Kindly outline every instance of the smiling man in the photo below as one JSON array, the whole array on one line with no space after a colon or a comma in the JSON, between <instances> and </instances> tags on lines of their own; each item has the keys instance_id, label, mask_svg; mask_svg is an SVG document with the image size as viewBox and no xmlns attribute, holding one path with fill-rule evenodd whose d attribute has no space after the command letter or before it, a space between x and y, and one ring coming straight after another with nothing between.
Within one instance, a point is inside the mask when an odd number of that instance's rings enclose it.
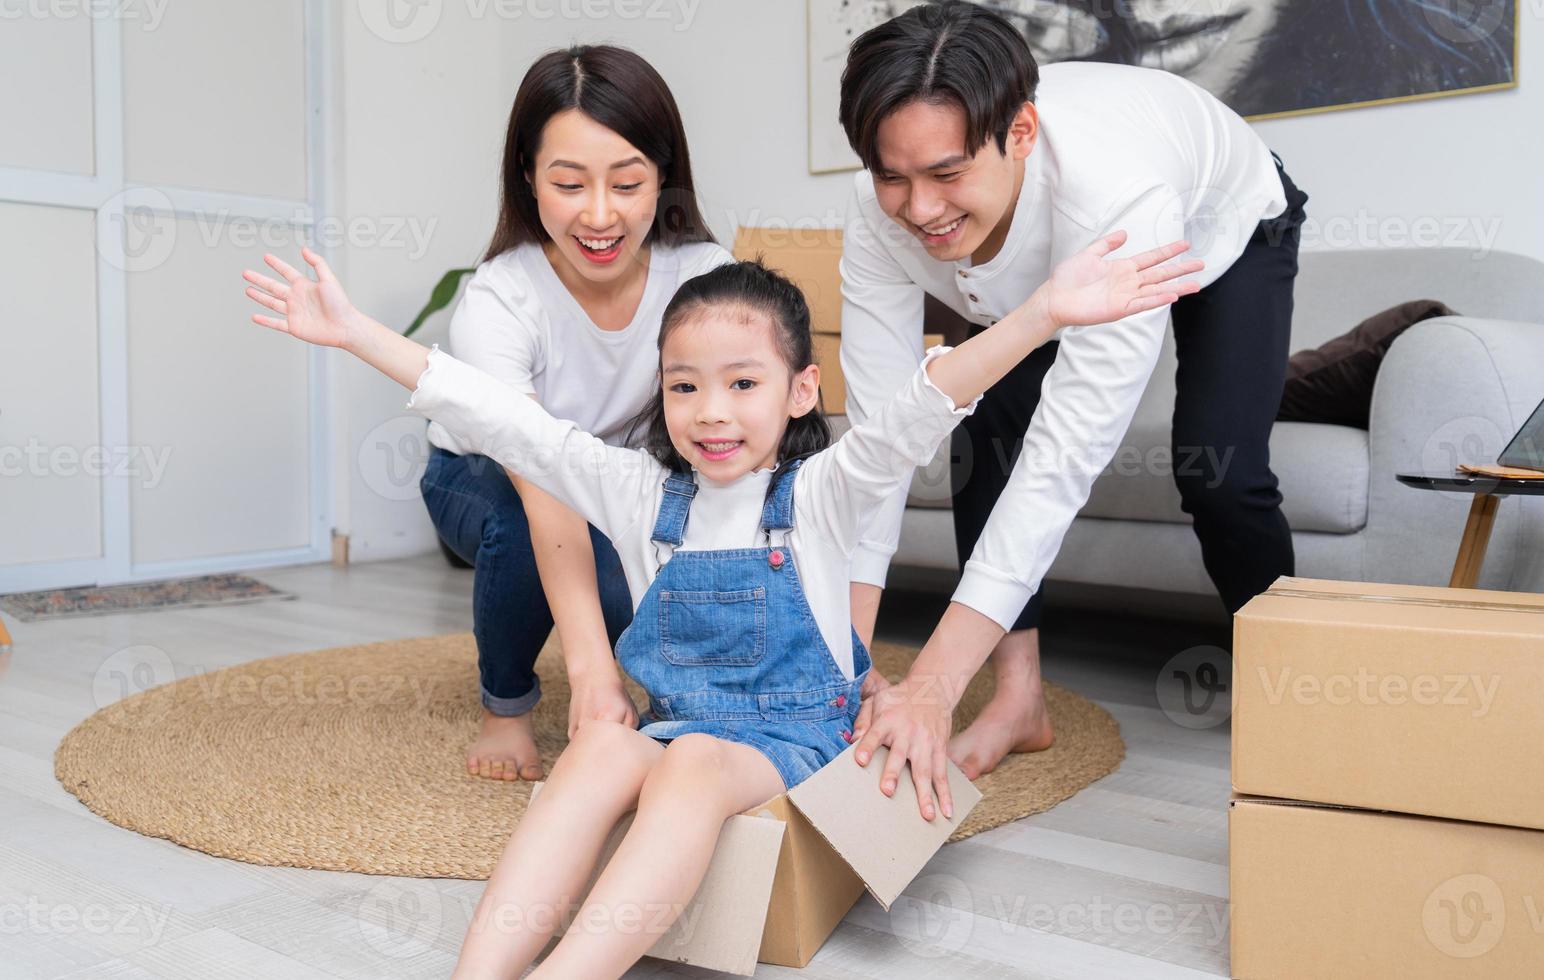
<instances>
[{"instance_id":1,"label":"smiling man","mask_svg":"<svg viewBox=\"0 0 1544 980\"><path fill-rule=\"evenodd\" d=\"M1065 62L1039 70L1022 35L998 14L959 0L915 7L854 40L842 80L840 121L867 170L857 176L844 239L841 360L855 424L873 412L914 372L922 354L924 294L932 294L980 330L1022 303L1059 262L1115 229L1129 233L1123 256L1183 237L1207 267L1195 277L1203 289L1173 305L1107 325L1065 329L993 387L955 435L954 521L963 575L946 614L901 684L866 698L858 756L864 764L879 744L892 746L882 783L890 793L907 758L937 759L963 687L991 655L997 682L995 697L970 727L947 743L948 755L972 778L995 767L1008 752L1046 749L1054 738L1041 687L1039 660L1040 585L1093 481L1117 450L1152 372L1172 313L1178 361L1173 435L1176 483L1200 541L1205 566L1230 612L1294 567L1292 541L1267 451L1284 381L1304 195L1245 121L1195 84L1167 72L1122 65ZM874 515L852 569L854 622L868 639L906 502L900 494Z\"/></svg>"}]
</instances>

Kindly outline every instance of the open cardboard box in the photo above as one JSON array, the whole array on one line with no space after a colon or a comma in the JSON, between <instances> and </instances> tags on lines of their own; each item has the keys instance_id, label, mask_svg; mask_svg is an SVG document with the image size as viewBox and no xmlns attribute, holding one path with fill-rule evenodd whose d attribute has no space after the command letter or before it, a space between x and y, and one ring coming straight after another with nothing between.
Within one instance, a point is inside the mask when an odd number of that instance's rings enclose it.
<instances>
[{"instance_id":1,"label":"open cardboard box","mask_svg":"<svg viewBox=\"0 0 1544 980\"><path fill-rule=\"evenodd\" d=\"M955 816L926 821L919 813L909 765L903 769L894 796L884 797L878 785L889 750L879 747L866 768L855 763L855 745L789 792L726 821L703 882L681 915L648 952L650 956L743 975L753 974L757 961L799 968L805 966L866 889L887 910L978 802L981 794L952 762L948 769ZM633 821L630 813L612 831L597 867L597 877Z\"/></svg>"},{"instance_id":2,"label":"open cardboard box","mask_svg":"<svg viewBox=\"0 0 1544 980\"><path fill-rule=\"evenodd\" d=\"M1544 970L1544 832L1287 800L1235 797L1229 806L1231 974L1244 980L1315 977L1506 978L1539 977Z\"/></svg>"},{"instance_id":3,"label":"open cardboard box","mask_svg":"<svg viewBox=\"0 0 1544 980\"><path fill-rule=\"evenodd\" d=\"M841 229L748 226L739 228L731 251L734 258L741 261L762 258L766 265L781 272L800 287L810 308L812 332L819 334L836 334L840 332L841 302L839 262L841 257L843 233Z\"/></svg>"},{"instance_id":4,"label":"open cardboard box","mask_svg":"<svg viewBox=\"0 0 1544 980\"><path fill-rule=\"evenodd\" d=\"M1337 804L1544 830L1544 594L1314 580L1283 577L1235 614L1232 731L1232 786L1237 793Z\"/></svg>"}]
</instances>

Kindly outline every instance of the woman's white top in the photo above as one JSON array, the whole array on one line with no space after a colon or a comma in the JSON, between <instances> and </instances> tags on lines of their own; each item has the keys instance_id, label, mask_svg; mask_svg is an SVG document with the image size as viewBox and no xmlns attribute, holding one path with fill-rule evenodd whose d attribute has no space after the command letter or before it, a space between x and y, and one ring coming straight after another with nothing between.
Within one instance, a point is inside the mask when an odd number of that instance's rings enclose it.
<instances>
[{"instance_id":1,"label":"woman's white top","mask_svg":"<svg viewBox=\"0 0 1544 980\"><path fill-rule=\"evenodd\" d=\"M651 540L668 470L644 450L614 446L553 415L519 391L434 347L406 407L437 422L474 452L485 454L565 503L608 536L619 554L636 609L665 558ZM934 348L887 403L825 450L807 458L794 477L794 528L786 541L821 633L847 679L853 679L849 582L850 562L865 515L909 480L915 467L929 461L960 419L974 411L976 402L960 408L929 380L925 364L949 348ZM718 550L768 546L759 524L773 471L766 468L722 485L696 473L697 488L681 550Z\"/></svg>"},{"instance_id":2,"label":"woman's white top","mask_svg":"<svg viewBox=\"0 0 1544 980\"><path fill-rule=\"evenodd\" d=\"M521 393L534 396L552 415L567 419L611 445L622 445L630 422L646 405L657 385L658 335L664 309L683 281L734 259L716 243L704 242L674 247L652 245L644 294L632 321L621 330L604 330L597 326L561 282L539 244L522 244L480 264L468 283L450 323L448 346L457 359L474 366ZM474 451L441 425L430 424L427 437L432 445L460 454Z\"/></svg>"},{"instance_id":3,"label":"woman's white top","mask_svg":"<svg viewBox=\"0 0 1544 980\"><path fill-rule=\"evenodd\" d=\"M858 173L849 209L841 262L843 304L840 358L847 386L849 417L858 422L882 405L913 371L922 353L923 293L933 294L971 322L990 325L1027 300L1058 264L1116 228L1130 236L1115 257L1126 257L1184 237L1207 268L1189 277L1204 287L1223 275L1241 254L1260 220L1286 210L1284 187L1269 150L1244 120L1204 90L1172 73L1129 66L1091 63L1059 63L1043 67L1036 101L1040 123L1005 243L992 260L980 265L931 259L920 242L881 211L869 173ZM1109 324L1064 328L1019 458L962 574L954 599L1010 628L1046 573L1093 482L1117 450L1158 359L1170 311L1162 307ZM898 540L905 501L904 490L879 507L853 563L854 580L881 585ZM1244 309L1233 328L1248 331L1252 326Z\"/></svg>"}]
</instances>

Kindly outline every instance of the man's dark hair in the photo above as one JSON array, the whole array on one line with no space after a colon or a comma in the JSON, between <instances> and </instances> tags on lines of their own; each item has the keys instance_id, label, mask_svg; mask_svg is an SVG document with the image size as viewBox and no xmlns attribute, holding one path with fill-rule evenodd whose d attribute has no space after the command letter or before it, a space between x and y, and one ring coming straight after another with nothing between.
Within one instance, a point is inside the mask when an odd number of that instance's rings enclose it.
<instances>
[{"instance_id":1,"label":"man's dark hair","mask_svg":"<svg viewBox=\"0 0 1544 980\"><path fill-rule=\"evenodd\" d=\"M870 171L881 168L876 147L879 124L891 113L912 101L956 105L965 113L967 153L975 153L992 137L1004 153L1010 124L1025 102L1033 102L1040 71L1024 38L1009 22L991 10L962 0L922 4L862 34L852 43L841 81L840 119L850 145Z\"/></svg>"}]
</instances>

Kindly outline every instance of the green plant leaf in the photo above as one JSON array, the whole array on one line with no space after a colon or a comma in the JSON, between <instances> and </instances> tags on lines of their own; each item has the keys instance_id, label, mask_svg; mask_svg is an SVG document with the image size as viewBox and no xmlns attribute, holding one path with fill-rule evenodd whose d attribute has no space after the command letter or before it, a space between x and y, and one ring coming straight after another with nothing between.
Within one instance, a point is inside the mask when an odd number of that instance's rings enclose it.
<instances>
[{"instance_id":1,"label":"green plant leaf","mask_svg":"<svg viewBox=\"0 0 1544 980\"><path fill-rule=\"evenodd\" d=\"M474 272L474 267L449 270L435 286L427 303L407 328L403 335L409 337L422 326L425 321L435 313L443 309L451 303L459 288L461 281L465 276Z\"/></svg>"}]
</instances>

